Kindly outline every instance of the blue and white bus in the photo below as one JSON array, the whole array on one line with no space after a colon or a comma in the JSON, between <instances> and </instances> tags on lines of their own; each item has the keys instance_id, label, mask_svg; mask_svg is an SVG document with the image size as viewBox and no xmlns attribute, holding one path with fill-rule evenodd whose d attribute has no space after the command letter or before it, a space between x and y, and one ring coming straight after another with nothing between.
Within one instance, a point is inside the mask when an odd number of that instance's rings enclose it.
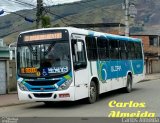
<instances>
[{"instance_id":1,"label":"blue and white bus","mask_svg":"<svg viewBox=\"0 0 160 123\"><path fill-rule=\"evenodd\" d=\"M69 27L59 28L54 28L40 29L23 32L19 34L17 45L17 80L18 94L19 100L38 101L45 102L47 105L49 102L60 101L73 101L85 98L90 103L94 103L97 99L99 94L103 93L120 88L124 88L127 92L131 92L132 88L132 85L140 81L144 78L144 57L143 53L142 42L140 39L132 38L93 31L89 30L81 29Z\"/></svg>"}]
</instances>

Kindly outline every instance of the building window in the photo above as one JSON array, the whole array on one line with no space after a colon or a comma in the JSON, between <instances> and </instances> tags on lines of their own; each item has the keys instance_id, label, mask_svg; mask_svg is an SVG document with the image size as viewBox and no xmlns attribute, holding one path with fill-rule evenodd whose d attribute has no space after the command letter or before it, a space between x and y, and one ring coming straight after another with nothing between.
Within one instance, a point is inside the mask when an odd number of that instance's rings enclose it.
<instances>
[{"instance_id":1,"label":"building window","mask_svg":"<svg viewBox=\"0 0 160 123\"><path fill-rule=\"evenodd\" d=\"M150 45L154 46L158 46L158 38L154 36L151 36L149 37Z\"/></svg>"}]
</instances>

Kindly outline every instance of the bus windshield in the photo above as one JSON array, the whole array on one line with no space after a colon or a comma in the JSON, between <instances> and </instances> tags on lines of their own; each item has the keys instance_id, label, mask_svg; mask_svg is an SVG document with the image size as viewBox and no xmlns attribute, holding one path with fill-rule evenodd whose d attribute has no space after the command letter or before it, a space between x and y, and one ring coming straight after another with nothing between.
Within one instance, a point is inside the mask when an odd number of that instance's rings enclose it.
<instances>
[{"instance_id":1,"label":"bus windshield","mask_svg":"<svg viewBox=\"0 0 160 123\"><path fill-rule=\"evenodd\" d=\"M17 59L18 73L20 76L27 77L49 77L63 74L68 73L71 67L70 56L69 47L69 43L67 42L51 42L53 43L43 44L27 44L18 46L17 53Z\"/></svg>"}]
</instances>

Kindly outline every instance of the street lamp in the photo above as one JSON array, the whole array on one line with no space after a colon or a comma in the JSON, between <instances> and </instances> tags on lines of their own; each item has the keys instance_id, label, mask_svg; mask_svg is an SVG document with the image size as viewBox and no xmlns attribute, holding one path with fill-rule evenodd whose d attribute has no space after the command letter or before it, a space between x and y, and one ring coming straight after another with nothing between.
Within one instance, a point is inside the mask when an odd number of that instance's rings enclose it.
<instances>
[{"instance_id":1,"label":"street lamp","mask_svg":"<svg viewBox=\"0 0 160 123\"><path fill-rule=\"evenodd\" d=\"M11 13L19 16L23 18L24 18L25 21L32 23L36 21L36 20L29 18L26 17L17 13L13 12L8 12L2 9L0 12L0 15L3 15L5 13L3 12L10 13Z\"/></svg>"},{"instance_id":2,"label":"street lamp","mask_svg":"<svg viewBox=\"0 0 160 123\"><path fill-rule=\"evenodd\" d=\"M4 14L4 10L3 9L0 11L0 15Z\"/></svg>"}]
</instances>

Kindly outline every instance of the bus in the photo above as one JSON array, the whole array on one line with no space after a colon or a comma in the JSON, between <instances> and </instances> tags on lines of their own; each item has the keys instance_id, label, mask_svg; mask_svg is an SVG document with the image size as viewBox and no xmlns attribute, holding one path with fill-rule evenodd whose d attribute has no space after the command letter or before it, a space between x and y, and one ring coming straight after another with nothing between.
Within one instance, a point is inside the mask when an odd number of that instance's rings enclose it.
<instances>
[{"instance_id":1,"label":"bus","mask_svg":"<svg viewBox=\"0 0 160 123\"><path fill-rule=\"evenodd\" d=\"M16 53L17 61L17 84L18 96L19 100L36 101L44 102L46 104L57 101L73 101L77 100L84 99L89 103L94 103L98 98L99 94L118 89L123 88L127 92L131 92L132 86L136 83L140 81L144 78L144 57L142 41L139 39L116 35L88 30L71 27L61 27L57 28L53 28L39 29L28 31L23 32L19 34L17 44L17 49Z\"/></svg>"}]
</instances>

